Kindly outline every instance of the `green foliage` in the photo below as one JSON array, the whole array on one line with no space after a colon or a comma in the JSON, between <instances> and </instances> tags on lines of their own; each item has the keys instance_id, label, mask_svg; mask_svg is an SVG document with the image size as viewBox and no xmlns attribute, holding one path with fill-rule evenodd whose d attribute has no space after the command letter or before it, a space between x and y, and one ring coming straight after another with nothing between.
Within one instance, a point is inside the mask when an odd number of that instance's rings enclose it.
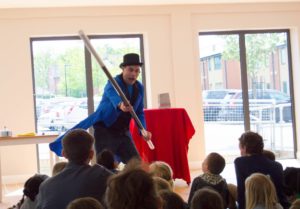
<instances>
[{"instance_id":1,"label":"green foliage","mask_svg":"<svg viewBox=\"0 0 300 209\"><path fill-rule=\"evenodd\" d=\"M247 69L250 77L254 78L259 71L263 71L269 68L269 59L271 54L275 51L276 47L280 44L284 44L286 39L285 33L259 33L255 34L245 34L246 51ZM225 35L223 36L225 44L224 52L222 53L223 59L228 60L239 60L239 41L238 36L234 35Z\"/></svg>"},{"instance_id":2,"label":"green foliage","mask_svg":"<svg viewBox=\"0 0 300 209\"><path fill-rule=\"evenodd\" d=\"M53 54L49 51L45 52L42 52L34 55L34 70L35 84L36 90L40 91L44 90L44 92L48 92L50 84L48 79L50 72L51 69L55 69L56 67L56 59Z\"/></svg>"},{"instance_id":3,"label":"green foliage","mask_svg":"<svg viewBox=\"0 0 300 209\"><path fill-rule=\"evenodd\" d=\"M78 97L76 98L86 97L86 79L84 51L82 46L67 47L63 50L55 52L55 43L52 46L43 50L38 50L34 51L34 65L35 85L37 90L43 94L52 94L57 96ZM112 39L111 43L99 44L96 40L93 44L109 71L114 76L122 72L119 66L123 59L123 55L127 53L139 53L139 42L125 39L126 40L119 40L120 44L116 47ZM107 82L107 77L93 57L92 58L92 68L94 92L94 96L102 96L104 86Z\"/></svg>"}]
</instances>

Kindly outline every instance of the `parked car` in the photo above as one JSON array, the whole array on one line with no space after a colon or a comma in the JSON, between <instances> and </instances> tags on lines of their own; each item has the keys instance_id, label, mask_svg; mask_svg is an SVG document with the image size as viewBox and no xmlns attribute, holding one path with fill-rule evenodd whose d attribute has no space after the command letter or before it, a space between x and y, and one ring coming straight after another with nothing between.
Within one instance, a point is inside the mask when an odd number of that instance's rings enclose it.
<instances>
[{"instance_id":1,"label":"parked car","mask_svg":"<svg viewBox=\"0 0 300 209\"><path fill-rule=\"evenodd\" d=\"M222 108L222 105L238 92L240 91L236 89L217 89L215 90L204 90L203 93L203 104L204 120L207 121L216 121L218 118L219 112Z\"/></svg>"},{"instance_id":2,"label":"parked car","mask_svg":"<svg viewBox=\"0 0 300 209\"><path fill-rule=\"evenodd\" d=\"M288 122L292 121L291 106L291 102L290 97L286 94L282 92L276 90L268 89L256 89L255 91L251 90L248 91L249 100L249 104L250 120L255 121L268 121L272 120L277 122L281 121ZM218 119L228 121L244 121L243 104L242 91L238 91L230 100L228 100L226 105L224 104L222 108L219 112Z\"/></svg>"}]
</instances>

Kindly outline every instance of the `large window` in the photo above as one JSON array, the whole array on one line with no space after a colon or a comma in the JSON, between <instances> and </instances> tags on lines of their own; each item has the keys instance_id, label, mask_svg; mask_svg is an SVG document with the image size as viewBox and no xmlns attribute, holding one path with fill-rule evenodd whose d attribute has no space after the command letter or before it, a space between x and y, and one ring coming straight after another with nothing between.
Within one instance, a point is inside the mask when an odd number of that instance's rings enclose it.
<instances>
[{"instance_id":1,"label":"large window","mask_svg":"<svg viewBox=\"0 0 300 209\"><path fill-rule=\"evenodd\" d=\"M246 130L250 130L258 132L263 136L265 143L265 148L271 150L276 154L278 158L287 158L294 157L294 146L295 138L293 118L293 96L289 38L289 30L275 30L273 31L241 31L206 33L199 33L200 59L201 67L207 66L208 57L216 59L220 58L220 69L217 71L207 71L206 68L201 69L202 75L202 84L203 106L205 126L206 149L208 152L217 151L230 158L239 155L238 144L238 137ZM222 137L220 138L219 132L222 132ZM216 129L220 131L215 132Z\"/></svg>"},{"instance_id":2,"label":"large window","mask_svg":"<svg viewBox=\"0 0 300 209\"><path fill-rule=\"evenodd\" d=\"M84 43L77 37L54 37L50 38L32 38L31 41L34 89L34 94L36 121L36 131L40 134L58 134L67 130L75 125L94 111L102 97L104 85L106 84L108 79L98 64L84 46ZM91 42L94 47L110 72L114 76L122 72L119 66L123 59L123 55L127 53L132 52L140 54L143 61L143 41L141 35L121 35L117 36L89 36ZM48 145L39 145L40 161L40 170L44 173L49 173L49 166L43 166L49 164L48 149ZM142 68L142 75L139 79L143 82L144 78L144 71Z\"/></svg>"}]
</instances>

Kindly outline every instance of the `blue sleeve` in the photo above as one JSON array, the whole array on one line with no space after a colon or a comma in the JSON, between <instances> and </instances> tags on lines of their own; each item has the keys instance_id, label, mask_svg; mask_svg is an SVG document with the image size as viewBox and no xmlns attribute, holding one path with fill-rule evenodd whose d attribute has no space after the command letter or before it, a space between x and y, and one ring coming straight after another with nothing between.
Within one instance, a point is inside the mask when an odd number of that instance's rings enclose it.
<instances>
[{"instance_id":1,"label":"blue sleeve","mask_svg":"<svg viewBox=\"0 0 300 209\"><path fill-rule=\"evenodd\" d=\"M118 94L116 90L110 81L108 81L108 83L106 85L104 89L104 93L105 95L109 100L115 109L118 110L118 104L122 101L120 96ZM118 83L120 87L121 87L119 83ZM124 91L123 88L122 91Z\"/></svg>"},{"instance_id":2,"label":"blue sleeve","mask_svg":"<svg viewBox=\"0 0 300 209\"><path fill-rule=\"evenodd\" d=\"M92 114L85 119L80 122L70 129L68 131L78 128L85 129L85 130L92 126L97 120L99 118L100 110L98 110ZM49 144L49 149L57 154L55 155L62 156L62 140L66 133L64 133L64 134L60 136L53 142Z\"/></svg>"}]
</instances>

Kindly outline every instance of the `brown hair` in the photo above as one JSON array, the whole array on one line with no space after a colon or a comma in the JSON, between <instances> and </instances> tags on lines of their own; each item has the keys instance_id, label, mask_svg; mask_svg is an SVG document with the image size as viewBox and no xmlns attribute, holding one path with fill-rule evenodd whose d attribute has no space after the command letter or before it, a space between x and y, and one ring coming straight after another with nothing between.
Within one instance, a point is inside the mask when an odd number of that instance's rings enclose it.
<instances>
[{"instance_id":1,"label":"brown hair","mask_svg":"<svg viewBox=\"0 0 300 209\"><path fill-rule=\"evenodd\" d=\"M263 150L262 154L267 158L273 161L275 161L276 157L274 153L272 151L268 150Z\"/></svg>"},{"instance_id":2,"label":"brown hair","mask_svg":"<svg viewBox=\"0 0 300 209\"><path fill-rule=\"evenodd\" d=\"M63 139L62 143L64 152L69 161L74 162L78 164L84 164L86 160L88 160L94 141L94 140L93 136L89 134L89 133L82 129L75 129L66 133L66 134Z\"/></svg>"},{"instance_id":3,"label":"brown hair","mask_svg":"<svg viewBox=\"0 0 300 209\"><path fill-rule=\"evenodd\" d=\"M82 198L78 198L69 203L66 209L104 209L103 205L97 200L95 198L89 197L84 197Z\"/></svg>"},{"instance_id":4,"label":"brown hair","mask_svg":"<svg viewBox=\"0 0 300 209\"><path fill-rule=\"evenodd\" d=\"M105 198L107 207L110 209L137 209L141 208L146 209L156 209L160 206L159 198L156 191L153 180L152 176L141 168L135 168L129 169L121 172L113 176L108 180L108 184Z\"/></svg>"},{"instance_id":5,"label":"brown hair","mask_svg":"<svg viewBox=\"0 0 300 209\"><path fill-rule=\"evenodd\" d=\"M101 165L108 169L115 169L116 166L115 165L114 155L112 151L107 149L105 149L101 151L97 156L97 164Z\"/></svg>"},{"instance_id":6,"label":"brown hair","mask_svg":"<svg viewBox=\"0 0 300 209\"><path fill-rule=\"evenodd\" d=\"M264 144L262 136L257 133L251 131L247 131L241 135L239 139L240 145L240 146L245 148L247 154L262 154L264 146Z\"/></svg>"},{"instance_id":7,"label":"brown hair","mask_svg":"<svg viewBox=\"0 0 300 209\"><path fill-rule=\"evenodd\" d=\"M186 205L184 201L179 195L172 191L168 190L163 190L159 192L159 196L161 197L162 201L162 209L184 209L187 207L185 207Z\"/></svg>"},{"instance_id":8,"label":"brown hair","mask_svg":"<svg viewBox=\"0 0 300 209\"><path fill-rule=\"evenodd\" d=\"M215 174L220 174L223 170L225 166L225 160L220 154L213 152L207 156L207 167L210 173Z\"/></svg>"},{"instance_id":9,"label":"brown hair","mask_svg":"<svg viewBox=\"0 0 300 209\"><path fill-rule=\"evenodd\" d=\"M222 198L220 194L211 188L206 187L196 191L192 199L191 204L191 209L225 209L222 207L224 207Z\"/></svg>"}]
</instances>

